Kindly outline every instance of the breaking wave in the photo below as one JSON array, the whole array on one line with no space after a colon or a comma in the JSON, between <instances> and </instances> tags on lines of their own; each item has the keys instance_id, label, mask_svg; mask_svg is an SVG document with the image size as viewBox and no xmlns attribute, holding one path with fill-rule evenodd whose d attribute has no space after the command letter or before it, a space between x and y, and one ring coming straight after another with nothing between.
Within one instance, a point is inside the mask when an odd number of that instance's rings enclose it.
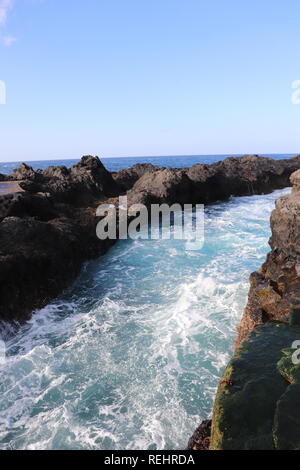
<instances>
[{"instance_id":1,"label":"breaking wave","mask_svg":"<svg viewBox=\"0 0 300 470\"><path fill-rule=\"evenodd\" d=\"M268 250L269 216L276 198L290 190L282 190L269 195L233 198L227 202L208 206L205 212L205 244L201 251L185 251L185 242L179 240L121 241L102 258L87 264L74 285L54 302L35 314L29 322L17 330L2 324L2 337L6 340L7 360L0 367L0 449L184 449L190 436L201 420L211 416L214 393L220 376L231 353L236 327L241 317L246 300L249 274L260 266Z\"/></svg>"}]
</instances>

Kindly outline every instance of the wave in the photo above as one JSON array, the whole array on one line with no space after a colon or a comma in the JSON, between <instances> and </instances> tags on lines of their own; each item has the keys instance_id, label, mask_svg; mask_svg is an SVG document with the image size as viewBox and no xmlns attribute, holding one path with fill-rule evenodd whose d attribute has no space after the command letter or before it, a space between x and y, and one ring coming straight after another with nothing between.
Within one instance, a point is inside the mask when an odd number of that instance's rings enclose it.
<instances>
[{"instance_id":1,"label":"wave","mask_svg":"<svg viewBox=\"0 0 300 470\"><path fill-rule=\"evenodd\" d=\"M234 198L227 202L206 207L205 243L200 252L187 252L183 240L132 240L121 241L99 260L87 264L74 285L54 302L33 315L32 319L17 330L2 325L2 337L6 340L7 360L0 367L0 449L185 449L188 438L201 420L210 416L215 389L230 354L237 324L241 316L246 301L249 273L258 268L268 251L269 223L268 219L276 198L289 190L284 190L265 196Z\"/></svg>"}]
</instances>

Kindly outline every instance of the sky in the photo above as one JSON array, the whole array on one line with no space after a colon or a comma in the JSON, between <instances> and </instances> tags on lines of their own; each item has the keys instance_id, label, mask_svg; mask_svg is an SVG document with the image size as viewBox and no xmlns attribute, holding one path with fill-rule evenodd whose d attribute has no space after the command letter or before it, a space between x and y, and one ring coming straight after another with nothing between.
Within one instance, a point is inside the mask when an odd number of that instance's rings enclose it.
<instances>
[{"instance_id":1,"label":"sky","mask_svg":"<svg viewBox=\"0 0 300 470\"><path fill-rule=\"evenodd\" d=\"M39 160L61 158L79 158L83 153L108 157L129 156L270 153L300 153L300 105L292 104L292 83L300 78L300 0L253 0L249 2L230 0L78 0L0 0L0 103L4 83L6 88L6 104L0 104L0 161Z\"/></svg>"}]
</instances>

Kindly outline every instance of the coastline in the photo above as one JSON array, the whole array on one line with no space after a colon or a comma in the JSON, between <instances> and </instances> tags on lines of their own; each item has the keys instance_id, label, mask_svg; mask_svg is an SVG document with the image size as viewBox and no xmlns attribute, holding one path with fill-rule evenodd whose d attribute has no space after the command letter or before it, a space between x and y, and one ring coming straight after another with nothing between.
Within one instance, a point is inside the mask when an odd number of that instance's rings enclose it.
<instances>
[{"instance_id":1,"label":"coastline","mask_svg":"<svg viewBox=\"0 0 300 470\"><path fill-rule=\"evenodd\" d=\"M272 213L270 222L272 234L269 242L271 249L263 265L258 271L251 274L248 301L238 328L234 354L227 367L220 381L215 400L212 422L211 441L211 450L268 450L298 450L300 446L299 419L298 415L300 368L293 358L294 349L292 344L300 338L299 277L300 256L299 241L300 215L300 170L291 175L292 194L277 199L275 209ZM238 409L239 415L234 411Z\"/></svg>"},{"instance_id":2,"label":"coastline","mask_svg":"<svg viewBox=\"0 0 300 470\"><path fill-rule=\"evenodd\" d=\"M289 185L289 176L300 167L300 156L285 160L277 160L256 156L232 157L210 165L199 164L183 169L162 168L147 164L138 164L130 168L113 173L108 172L97 157L86 156L70 169L62 166L35 171L27 165L23 164L6 178L17 182L23 191L0 196L0 214L1 226L0 235L1 249L0 253L1 267L0 271L1 291L0 319L8 321L23 321L29 318L32 311L43 307L65 289L77 276L84 262L102 256L116 240L99 240L96 235L96 226L99 219L95 215L96 207L121 194L127 194L129 204L141 203L148 206L152 203L178 203L203 204L226 199L233 195L265 194ZM19 246L19 253L15 253L15 246Z\"/></svg>"},{"instance_id":3,"label":"coastline","mask_svg":"<svg viewBox=\"0 0 300 470\"><path fill-rule=\"evenodd\" d=\"M17 295L12 299L3 288L1 294L2 306L7 302L7 319L11 321L26 321L34 309L44 306L55 297L76 278L84 262L89 259L96 258L108 250L114 241L105 242L98 240L95 234L97 219L95 215L96 207L100 204L114 201L118 194L127 194L131 202L142 202L148 205L154 202L172 202L179 197L182 202L212 202L219 199L220 193L228 198L231 192L251 195L256 191L263 194L275 189L285 187L294 169L300 166L299 157L291 161L281 161L277 164L256 156L244 157L215 165L211 167L203 165L181 170L159 168L152 165L141 165L111 174L106 171L98 159L87 156L72 170L67 170L62 167L52 167L43 172L35 172L25 165L18 169L12 177L19 177L20 188L24 191L7 194L1 197L1 215L0 237L3 241L0 255L4 261L1 265L1 276L6 268L9 291L14 288ZM198 442L198 449L208 449L208 434L210 430L210 421L204 427L200 425L194 437ZM29 283L27 278L18 277L14 274L24 268L24 261L26 268L30 267L31 273ZM13 254L15 243L20 242L22 257ZM215 187L215 191L206 192L209 184L217 181L223 184ZM17 310L16 306L22 297L22 309ZM19 313L15 316L9 315L12 311ZM30 291L34 285L38 285L35 291ZM24 277L29 273L24 271ZM226 186L225 182L232 184Z\"/></svg>"}]
</instances>

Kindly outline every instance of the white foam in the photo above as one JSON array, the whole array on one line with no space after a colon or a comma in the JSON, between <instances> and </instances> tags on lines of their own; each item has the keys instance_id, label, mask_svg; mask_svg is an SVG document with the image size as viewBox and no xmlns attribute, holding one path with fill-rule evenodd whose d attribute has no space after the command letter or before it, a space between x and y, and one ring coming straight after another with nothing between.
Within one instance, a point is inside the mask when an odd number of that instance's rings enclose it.
<instances>
[{"instance_id":1,"label":"white foam","mask_svg":"<svg viewBox=\"0 0 300 470\"><path fill-rule=\"evenodd\" d=\"M72 288L58 300L35 314L29 322L11 339L12 331L5 326L8 358L5 367L0 366L0 448L33 449L73 448L78 449L184 449L188 438L202 419L209 417L217 383L230 355L236 326L241 316L247 295L249 274L261 264L268 249L269 226L267 218L274 205L275 198L287 191L270 195L239 198L231 198L229 202L210 206L206 209L205 244L202 252L186 252L181 240L133 241L121 242L99 261L86 264L81 276Z\"/></svg>"}]
</instances>

